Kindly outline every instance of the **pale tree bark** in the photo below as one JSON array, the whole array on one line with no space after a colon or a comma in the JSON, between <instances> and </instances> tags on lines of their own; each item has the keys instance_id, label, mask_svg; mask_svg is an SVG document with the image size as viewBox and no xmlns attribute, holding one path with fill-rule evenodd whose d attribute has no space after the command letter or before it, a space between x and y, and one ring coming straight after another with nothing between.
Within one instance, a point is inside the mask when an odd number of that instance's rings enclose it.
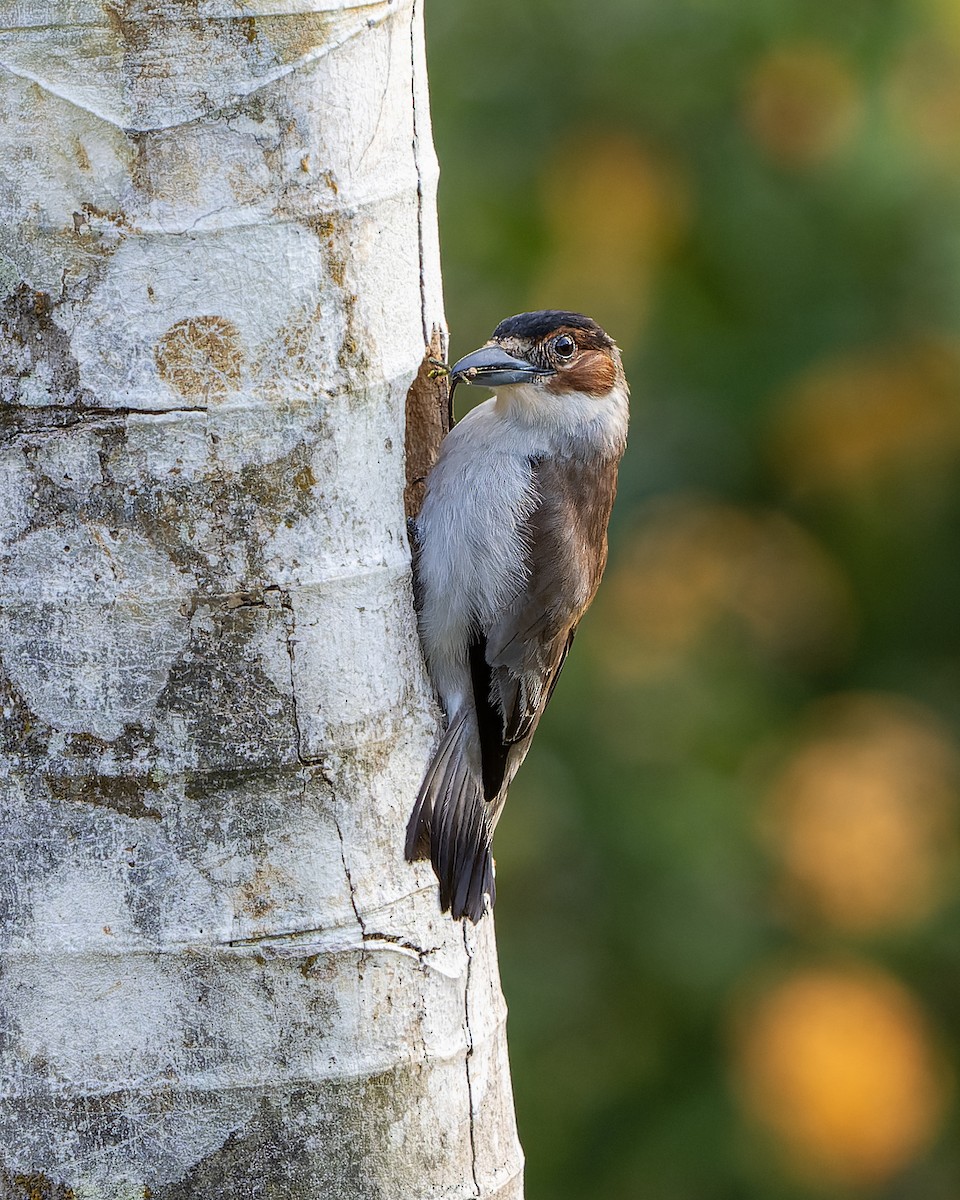
<instances>
[{"instance_id":1,"label":"pale tree bark","mask_svg":"<svg viewBox=\"0 0 960 1200\"><path fill-rule=\"evenodd\" d=\"M438 722L416 639L403 511L405 394L443 321L420 6L409 0L0 0L0 701L3 717L0 757L0 1195L67 1199L518 1197L522 1194L491 919L466 929L440 914L430 868L402 862L403 829Z\"/></svg>"}]
</instances>

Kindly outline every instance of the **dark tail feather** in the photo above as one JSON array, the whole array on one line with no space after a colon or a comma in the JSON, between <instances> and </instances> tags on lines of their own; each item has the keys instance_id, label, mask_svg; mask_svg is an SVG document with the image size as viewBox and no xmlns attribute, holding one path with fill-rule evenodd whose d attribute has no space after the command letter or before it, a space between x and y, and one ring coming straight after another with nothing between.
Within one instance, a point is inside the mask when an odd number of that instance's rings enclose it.
<instances>
[{"instance_id":1,"label":"dark tail feather","mask_svg":"<svg viewBox=\"0 0 960 1200\"><path fill-rule=\"evenodd\" d=\"M445 733L424 777L407 827L405 848L407 862L431 857L431 824L436 796L444 778L452 756L461 737L466 717L465 711L457 716Z\"/></svg>"},{"instance_id":2,"label":"dark tail feather","mask_svg":"<svg viewBox=\"0 0 960 1200\"><path fill-rule=\"evenodd\" d=\"M491 907L495 896L489 826L481 786L470 767L465 742L467 733L466 712L456 717L444 736L426 774L407 828L406 857L410 860L429 856L439 881L441 908L459 919L465 916L475 923L485 914L488 895Z\"/></svg>"},{"instance_id":3,"label":"dark tail feather","mask_svg":"<svg viewBox=\"0 0 960 1200\"><path fill-rule=\"evenodd\" d=\"M461 873L458 877L456 892L451 906L454 916L467 915L475 924L486 911L486 900L488 896L491 909L495 903L496 893L494 878L494 865L489 841L485 836L483 843L474 843L472 859L468 858Z\"/></svg>"}]
</instances>

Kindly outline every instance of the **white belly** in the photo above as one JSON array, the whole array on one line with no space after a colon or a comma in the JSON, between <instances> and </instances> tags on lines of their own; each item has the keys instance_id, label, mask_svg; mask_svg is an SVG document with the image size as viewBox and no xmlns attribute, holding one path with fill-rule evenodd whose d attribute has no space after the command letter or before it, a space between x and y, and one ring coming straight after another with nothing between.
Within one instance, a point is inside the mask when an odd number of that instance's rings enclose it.
<instances>
[{"instance_id":1,"label":"white belly","mask_svg":"<svg viewBox=\"0 0 960 1200\"><path fill-rule=\"evenodd\" d=\"M523 541L523 528L538 499L532 490L529 457L535 447L504 443L501 420L489 402L470 413L445 439L439 460L430 474L426 498L419 519L419 577L422 593L421 632L429 670L449 712L455 710L469 681L466 653L474 629L487 630L496 616L524 585L529 547Z\"/></svg>"}]
</instances>

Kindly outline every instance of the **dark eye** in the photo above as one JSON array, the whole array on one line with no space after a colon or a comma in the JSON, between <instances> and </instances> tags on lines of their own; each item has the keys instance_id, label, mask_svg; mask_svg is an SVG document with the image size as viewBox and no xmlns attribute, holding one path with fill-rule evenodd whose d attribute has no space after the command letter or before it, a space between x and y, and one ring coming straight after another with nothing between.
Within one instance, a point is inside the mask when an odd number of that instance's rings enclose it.
<instances>
[{"instance_id":1,"label":"dark eye","mask_svg":"<svg viewBox=\"0 0 960 1200\"><path fill-rule=\"evenodd\" d=\"M564 334L554 339L553 344L553 348L558 357L566 359L572 357L576 349L576 344L574 340L571 336Z\"/></svg>"}]
</instances>

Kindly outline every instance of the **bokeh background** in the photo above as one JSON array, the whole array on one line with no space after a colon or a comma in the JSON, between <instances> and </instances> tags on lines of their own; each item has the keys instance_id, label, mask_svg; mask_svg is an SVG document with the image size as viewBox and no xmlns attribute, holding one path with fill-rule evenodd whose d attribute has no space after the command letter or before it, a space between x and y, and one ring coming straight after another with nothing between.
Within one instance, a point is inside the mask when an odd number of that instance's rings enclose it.
<instances>
[{"instance_id":1,"label":"bokeh background","mask_svg":"<svg viewBox=\"0 0 960 1200\"><path fill-rule=\"evenodd\" d=\"M956 0L431 0L427 15L435 138L442 166L441 229L453 354L474 349L502 316L537 306L586 310L619 338L633 386L634 414L606 579L505 813L497 840L500 947L529 1200L804 1200L816 1197L956 1199L960 1194L956 1100L960 1030L960 891L958 887L958 739L960 724L960 5Z\"/></svg>"}]
</instances>

